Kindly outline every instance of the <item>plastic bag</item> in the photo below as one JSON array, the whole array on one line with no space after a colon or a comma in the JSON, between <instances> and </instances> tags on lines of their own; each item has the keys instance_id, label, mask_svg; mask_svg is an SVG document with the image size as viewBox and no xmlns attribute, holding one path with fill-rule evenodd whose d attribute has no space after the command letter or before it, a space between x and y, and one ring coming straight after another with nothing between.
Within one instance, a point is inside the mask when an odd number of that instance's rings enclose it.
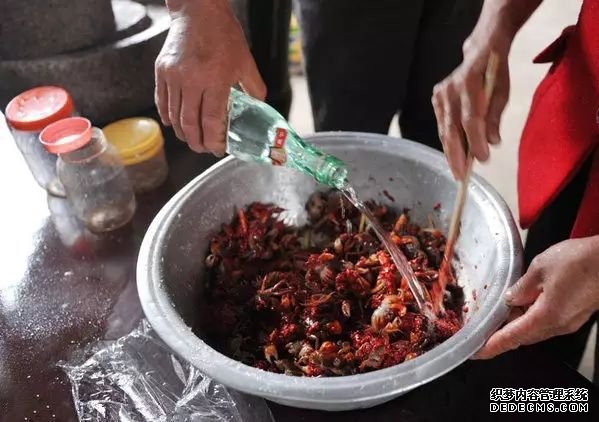
<instances>
[{"instance_id":1,"label":"plastic bag","mask_svg":"<svg viewBox=\"0 0 599 422\"><path fill-rule=\"evenodd\" d=\"M80 353L86 356L93 355L85 360L81 358L59 363L70 379L75 406L81 422L103 421L114 422L236 422L273 421L272 416L264 400L230 390L207 377L185 361L176 356L156 335L147 321L143 320L137 329L117 340L97 344Z\"/></svg>"}]
</instances>

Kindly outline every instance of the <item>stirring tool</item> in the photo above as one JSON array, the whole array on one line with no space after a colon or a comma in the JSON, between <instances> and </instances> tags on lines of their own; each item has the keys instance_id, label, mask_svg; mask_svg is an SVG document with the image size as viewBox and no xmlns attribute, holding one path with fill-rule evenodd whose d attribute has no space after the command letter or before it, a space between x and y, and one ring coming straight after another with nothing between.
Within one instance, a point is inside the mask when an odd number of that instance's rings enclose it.
<instances>
[{"instance_id":1,"label":"stirring tool","mask_svg":"<svg viewBox=\"0 0 599 422\"><path fill-rule=\"evenodd\" d=\"M465 147L467 157L466 166L466 174L463 180L459 181L457 196L451 221L441 268L439 273L438 286L438 293L434 297L434 308L436 313L444 310L443 303L444 294L447 283L451 276L451 261L453 257L454 247L459 232L462 213L464 208L474 160L467 141ZM497 72L499 61L497 53L491 52L487 64L484 80L485 99L488 105L495 86Z\"/></svg>"}]
</instances>

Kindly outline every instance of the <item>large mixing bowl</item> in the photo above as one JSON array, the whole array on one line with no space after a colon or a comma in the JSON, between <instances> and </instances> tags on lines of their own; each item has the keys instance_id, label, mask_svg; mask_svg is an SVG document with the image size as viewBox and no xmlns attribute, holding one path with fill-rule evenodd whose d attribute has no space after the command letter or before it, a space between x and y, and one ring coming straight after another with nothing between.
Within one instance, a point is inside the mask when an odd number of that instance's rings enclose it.
<instances>
[{"instance_id":1,"label":"large mixing bowl","mask_svg":"<svg viewBox=\"0 0 599 422\"><path fill-rule=\"evenodd\" d=\"M343 410L372 406L389 400L444 374L470 357L506 318L507 309L502 299L504 292L520 276L522 252L520 237L508 207L494 189L480 177L473 176L463 219L461 235L455 249L460 261L455 263L460 282L464 289L468 311L465 325L456 335L432 350L406 363L365 374L333 378L296 377L266 372L240 363L214 350L192 331L198 324L202 302L202 277L204 259L211 235L234 216L235 209L256 201L275 203L287 209L287 220L298 224L305 220L304 203L315 189L326 189L302 174L283 168L250 164L228 157L197 177L170 200L151 224L141 247L137 270L138 290L145 314L156 331L173 350L201 370L226 386L290 406L329 410ZM415 221L425 225L430 214L446 230L456 194L456 187L442 154L412 142L380 135L340 132L315 134L307 140L346 161L350 168L350 180L362 198L372 198L397 207L409 207ZM439 213L432 211L437 202L443 204ZM396 200L392 204L383 190ZM219 314L210 317L218 320Z\"/></svg>"}]
</instances>

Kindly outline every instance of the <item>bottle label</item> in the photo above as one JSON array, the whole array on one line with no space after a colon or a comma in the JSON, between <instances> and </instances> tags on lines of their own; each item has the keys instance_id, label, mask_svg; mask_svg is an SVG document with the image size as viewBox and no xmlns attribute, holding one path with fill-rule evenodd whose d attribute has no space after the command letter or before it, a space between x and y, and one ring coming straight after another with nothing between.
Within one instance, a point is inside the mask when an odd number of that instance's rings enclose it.
<instances>
[{"instance_id":1,"label":"bottle label","mask_svg":"<svg viewBox=\"0 0 599 422\"><path fill-rule=\"evenodd\" d=\"M270 148L269 157L271 160L273 165L281 166L285 164L287 160L287 154L285 148L284 148L287 136L287 131L283 128L277 128L275 132L275 136L274 145Z\"/></svg>"}]
</instances>

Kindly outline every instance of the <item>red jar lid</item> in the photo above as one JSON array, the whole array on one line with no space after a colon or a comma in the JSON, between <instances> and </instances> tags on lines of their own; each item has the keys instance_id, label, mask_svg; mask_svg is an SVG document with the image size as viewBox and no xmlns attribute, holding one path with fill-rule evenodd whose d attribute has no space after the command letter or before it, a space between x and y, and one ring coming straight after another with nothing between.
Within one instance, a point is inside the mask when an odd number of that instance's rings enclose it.
<instances>
[{"instance_id":1,"label":"red jar lid","mask_svg":"<svg viewBox=\"0 0 599 422\"><path fill-rule=\"evenodd\" d=\"M92 129L91 122L87 119L79 117L73 117L60 120L49 125L40 133L39 139L49 153L62 154L77 150L85 145L90 141L92 134Z\"/></svg>"},{"instance_id":2,"label":"red jar lid","mask_svg":"<svg viewBox=\"0 0 599 422\"><path fill-rule=\"evenodd\" d=\"M42 86L24 92L13 98L7 106L5 114L7 120L11 127L17 130L35 132L39 132L44 129L47 125L61 119L71 116L74 108L72 99L68 92L59 87L51 86Z\"/></svg>"}]
</instances>

